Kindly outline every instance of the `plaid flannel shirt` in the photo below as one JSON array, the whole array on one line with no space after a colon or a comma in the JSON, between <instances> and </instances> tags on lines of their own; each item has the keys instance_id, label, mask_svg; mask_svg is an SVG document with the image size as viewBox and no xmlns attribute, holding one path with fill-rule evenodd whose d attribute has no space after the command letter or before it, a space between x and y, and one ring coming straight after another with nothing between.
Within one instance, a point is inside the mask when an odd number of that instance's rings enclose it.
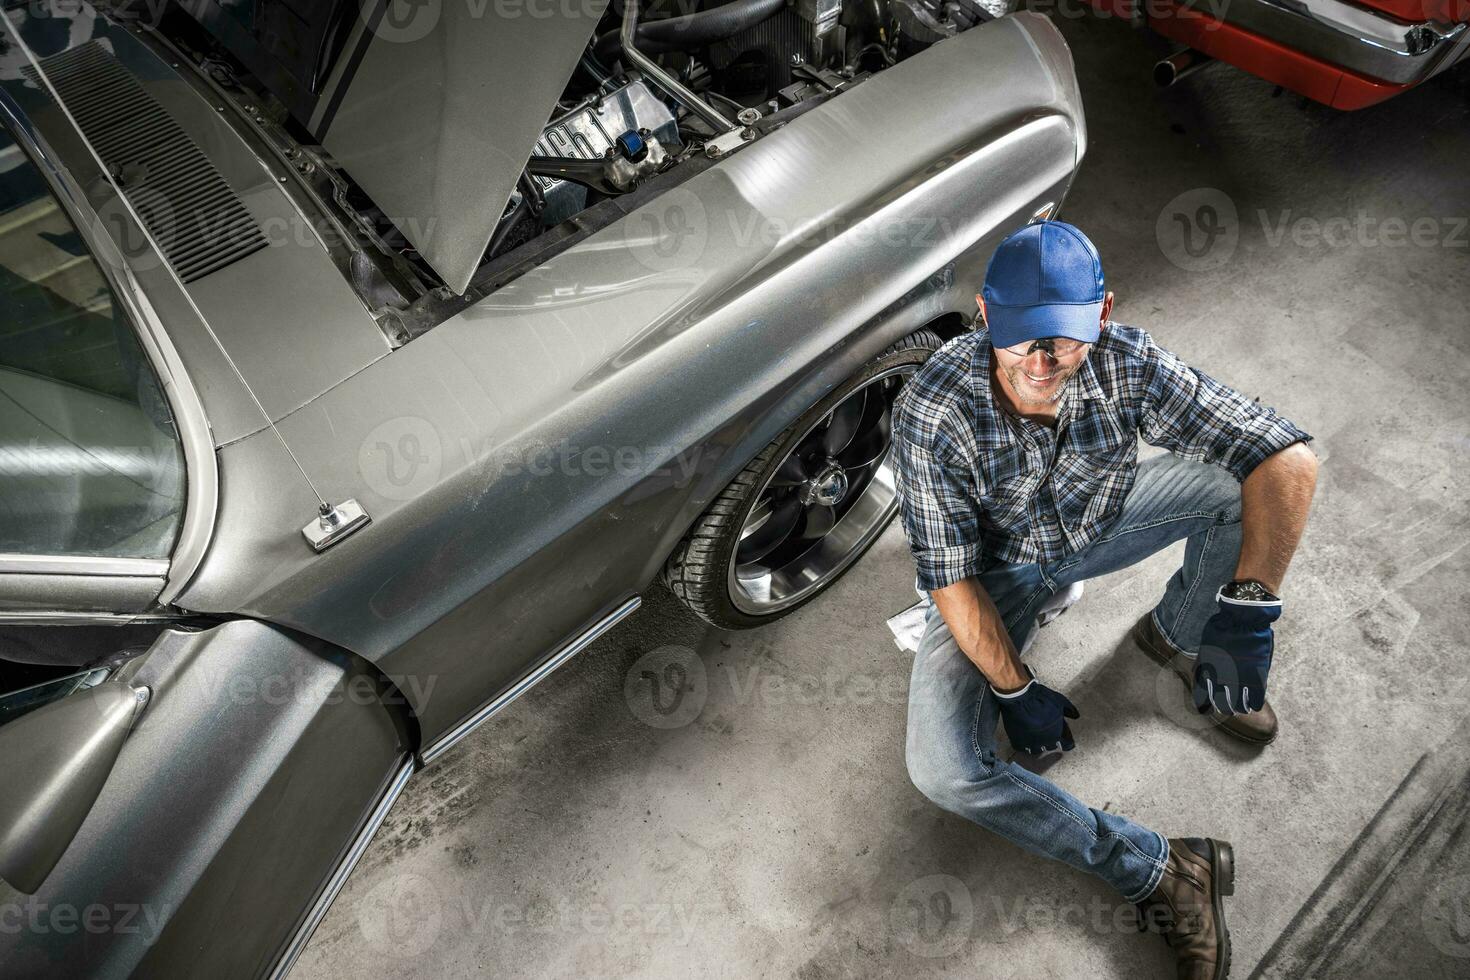
<instances>
[{"instance_id":1,"label":"plaid flannel shirt","mask_svg":"<svg viewBox=\"0 0 1470 980\"><path fill-rule=\"evenodd\" d=\"M975 575L998 563L1052 562L1079 550L1105 532L1135 482L1138 438L1189 459L1219 464L1242 482L1254 467L1277 450L1313 438L1286 419L1186 364L1139 329L1110 322L1078 371L1064 385L1055 429L1005 412L990 393L991 344L984 326L947 343L903 387L893 419L893 450L901 517L918 568L917 588L928 592Z\"/></svg>"}]
</instances>

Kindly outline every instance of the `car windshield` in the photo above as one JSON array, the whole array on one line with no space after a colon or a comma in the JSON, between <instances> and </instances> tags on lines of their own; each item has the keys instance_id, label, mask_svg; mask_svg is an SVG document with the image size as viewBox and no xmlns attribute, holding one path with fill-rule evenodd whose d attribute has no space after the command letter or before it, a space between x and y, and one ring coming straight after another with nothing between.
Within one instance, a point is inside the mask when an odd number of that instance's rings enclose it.
<instances>
[{"instance_id":1,"label":"car windshield","mask_svg":"<svg viewBox=\"0 0 1470 980\"><path fill-rule=\"evenodd\" d=\"M167 558L178 530L185 492L182 452L168 405L126 313L119 306L100 268L35 164L8 133L0 129L0 554Z\"/></svg>"}]
</instances>

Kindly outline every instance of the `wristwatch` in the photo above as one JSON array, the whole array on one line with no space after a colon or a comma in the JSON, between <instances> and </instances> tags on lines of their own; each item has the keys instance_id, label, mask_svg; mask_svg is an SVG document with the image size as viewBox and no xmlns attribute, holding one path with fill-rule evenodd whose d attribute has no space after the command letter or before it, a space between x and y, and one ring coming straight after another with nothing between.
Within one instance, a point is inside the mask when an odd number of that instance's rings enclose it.
<instances>
[{"instance_id":1,"label":"wristwatch","mask_svg":"<svg viewBox=\"0 0 1470 980\"><path fill-rule=\"evenodd\" d=\"M1221 597L1237 601L1256 602L1281 602L1280 597L1275 595L1256 579L1237 580L1232 581L1221 588L1220 593Z\"/></svg>"}]
</instances>

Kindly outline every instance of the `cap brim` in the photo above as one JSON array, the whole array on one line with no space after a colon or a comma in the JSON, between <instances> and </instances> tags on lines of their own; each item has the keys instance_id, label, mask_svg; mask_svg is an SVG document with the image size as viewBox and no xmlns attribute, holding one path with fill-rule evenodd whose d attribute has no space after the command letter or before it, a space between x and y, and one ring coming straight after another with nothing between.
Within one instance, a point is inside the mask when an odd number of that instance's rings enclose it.
<instances>
[{"instance_id":1,"label":"cap brim","mask_svg":"<svg viewBox=\"0 0 1470 980\"><path fill-rule=\"evenodd\" d=\"M1103 301L1084 304L1046 304L1026 306L1001 306L986 304L985 317L993 347L1009 347L1029 341L1047 337L1063 337L1094 344L1100 336L1100 320Z\"/></svg>"}]
</instances>

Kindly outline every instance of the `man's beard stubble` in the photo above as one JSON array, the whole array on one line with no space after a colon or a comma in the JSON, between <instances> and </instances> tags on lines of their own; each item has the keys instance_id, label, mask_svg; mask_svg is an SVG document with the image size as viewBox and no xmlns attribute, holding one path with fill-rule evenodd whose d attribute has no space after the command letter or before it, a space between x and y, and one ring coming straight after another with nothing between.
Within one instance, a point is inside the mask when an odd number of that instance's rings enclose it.
<instances>
[{"instance_id":1,"label":"man's beard stubble","mask_svg":"<svg viewBox=\"0 0 1470 980\"><path fill-rule=\"evenodd\" d=\"M1016 394L1019 402L1024 405L1050 406L1060 399L1070 378L1080 369L1083 363L1079 361L1063 374L1059 374L1051 394L1041 397L1031 397L1032 388L1020 364L1013 367L1002 367L1012 392Z\"/></svg>"}]
</instances>

